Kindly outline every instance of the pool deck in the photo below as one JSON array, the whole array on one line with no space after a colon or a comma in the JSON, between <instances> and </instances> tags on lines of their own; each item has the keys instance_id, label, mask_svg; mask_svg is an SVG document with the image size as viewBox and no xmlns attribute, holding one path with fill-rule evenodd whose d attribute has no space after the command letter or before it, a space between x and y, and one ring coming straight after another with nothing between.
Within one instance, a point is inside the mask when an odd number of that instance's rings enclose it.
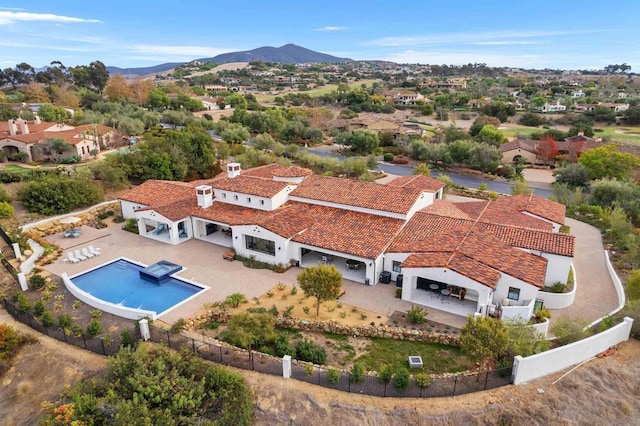
<instances>
[{"instance_id":1,"label":"pool deck","mask_svg":"<svg viewBox=\"0 0 640 426\"><path fill-rule=\"evenodd\" d=\"M208 290L183 303L160 317L162 321L170 324L181 318L187 318L200 310L204 304L224 300L228 295L238 292L243 294L249 299L260 296L280 282L290 285L296 284L296 277L302 269L294 267L283 273L276 273L269 270L245 268L240 261L229 262L223 259L223 254L228 248L198 240L192 239L176 246L166 244L148 239L122 230L120 224L113 224L101 230L83 226L80 238L66 239L60 234L49 236L47 240L63 248L63 257L43 268L52 274L60 276L64 272L72 276L121 257L149 265L164 259L185 267L175 276L208 286ZM347 291L340 301L383 315L391 315L395 310L405 312L413 306L410 302L395 298L395 286L379 284L375 286L366 286L361 283L345 280L342 287ZM74 264L64 262L67 251L90 246L101 248L102 255ZM460 328L467 322L465 317L429 308L429 320Z\"/></svg>"}]
</instances>

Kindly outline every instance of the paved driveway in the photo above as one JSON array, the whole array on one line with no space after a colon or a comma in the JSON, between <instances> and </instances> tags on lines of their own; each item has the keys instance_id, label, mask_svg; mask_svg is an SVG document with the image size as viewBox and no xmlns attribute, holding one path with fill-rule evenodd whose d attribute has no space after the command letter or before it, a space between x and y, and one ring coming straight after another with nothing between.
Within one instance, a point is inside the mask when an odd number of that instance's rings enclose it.
<instances>
[{"instance_id":1,"label":"paved driveway","mask_svg":"<svg viewBox=\"0 0 640 426\"><path fill-rule=\"evenodd\" d=\"M571 229L571 234L576 236L576 248L573 262L577 279L577 290L574 302L569 308L552 311L552 324L555 317L566 316L584 318L591 322L609 313L617 307L618 297L612 280L607 269L605 258L605 253L600 232L597 228L582 222L567 217L566 223Z\"/></svg>"}]
</instances>

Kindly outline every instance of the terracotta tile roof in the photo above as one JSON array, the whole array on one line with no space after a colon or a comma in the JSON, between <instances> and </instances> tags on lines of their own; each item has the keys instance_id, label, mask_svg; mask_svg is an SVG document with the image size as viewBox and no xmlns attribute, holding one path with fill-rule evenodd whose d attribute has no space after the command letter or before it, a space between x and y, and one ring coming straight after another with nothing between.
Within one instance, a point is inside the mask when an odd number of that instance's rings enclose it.
<instances>
[{"instance_id":1,"label":"terracotta tile roof","mask_svg":"<svg viewBox=\"0 0 640 426\"><path fill-rule=\"evenodd\" d=\"M502 144L501 143L500 148L502 152L506 152L517 149L522 149L529 152L535 153L535 147L538 141L532 140L524 140L516 139Z\"/></svg>"},{"instance_id":2,"label":"terracotta tile roof","mask_svg":"<svg viewBox=\"0 0 640 426\"><path fill-rule=\"evenodd\" d=\"M447 253L429 253L425 254L414 254L409 256L401 265L402 268L435 268L440 267L449 269L482 284L491 288L495 288L501 276L499 272L476 261L464 255Z\"/></svg>"},{"instance_id":3,"label":"terracotta tile roof","mask_svg":"<svg viewBox=\"0 0 640 426\"><path fill-rule=\"evenodd\" d=\"M387 185L392 186L396 186L409 188L413 188L423 190L430 192L436 192L444 187L444 183L436 179L422 175L415 175L409 176L398 177L387 184Z\"/></svg>"},{"instance_id":4,"label":"terracotta tile roof","mask_svg":"<svg viewBox=\"0 0 640 426\"><path fill-rule=\"evenodd\" d=\"M76 145L86 139L83 134L85 131L92 132L97 128L103 135L111 132L115 129L101 125L97 126L91 125L84 125L75 127L67 126L63 129L57 129L57 123L52 123L28 124L29 133L25 134L19 133L13 136L9 135L8 127L8 123L4 122L4 126L0 126L0 139L8 138L28 144L41 142L50 138L59 138L63 139L72 145ZM20 131L20 127L17 125L18 131ZM6 126L6 132L3 130Z\"/></svg>"},{"instance_id":5,"label":"terracotta tile roof","mask_svg":"<svg viewBox=\"0 0 640 426\"><path fill-rule=\"evenodd\" d=\"M445 200L437 200L437 201L418 212L427 213L435 215L458 219L474 220L484 208L486 206L486 202L469 202L467 203L453 202ZM463 208L462 204L474 204L481 209L470 209L473 214L467 214Z\"/></svg>"},{"instance_id":6,"label":"terracotta tile roof","mask_svg":"<svg viewBox=\"0 0 640 426\"><path fill-rule=\"evenodd\" d=\"M326 216L304 231L295 236L292 240L300 243L370 259L378 257L393 239L404 223L403 220L333 208L325 208Z\"/></svg>"},{"instance_id":7,"label":"terracotta tile roof","mask_svg":"<svg viewBox=\"0 0 640 426\"><path fill-rule=\"evenodd\" d=\"M286 167L282 166L279 168L277 168L272 171L273 176L282 177L304 177L313 174L313 170L297 166L292 166Z\"/></svg>"},{"instance_id":8,"label":"terracotta tile roof","mask_svg":"<svg viewBox=\"0 0 640 426\"><path fill-rule=\"evenodd\" d=\"M563 204L552 201L534 194L530 194L529 196L524 195L514 196L517 197L522 197L526 199L528 198L528 202L524 210L535 215L546 219L558 224L564 224L566 212L566 208Z\"/></svg>"},{"instance_id":9,"label":"terracotta tile roof","mask_svg":"<svg viewBox=\"0 0 640 426\"><path fill-rule=\"evenodd\" d=\"M508 245L497 238L487 233L474 228L469 233L459 247L457 251L485 265L540 288L544 287L546 272L547 260L543 257L534 255Z\"/></svg>"},{"instance_id":10,"label":"terracotta tile roof","mask_svg":"<svg viewBox=\"0 0 640 426\"><path fill-rule=\"evenodd\" d=\"M149 206L157 205L159 203L162 205L180 200L186 202L192 198L195 200L195 194L194 187L188 183L172 181L156 180L150 180L145 182L133 189L122 195L119 199Z\"/></svg>"},{"instance_id":11,"label":"terracotta tile roof","mask_svg":"<svg viewBox=\"0 0 640 426\"><path fill-rule=\"evenodd\" d=\"M422 191L412 188L397 187L347 179L311 175L304 180L290 195L305 199L327 202L394 213L407 214L419 198Z\"/></svg>"},{"instance_id":12,"label":"terracotta tile roof","mask_svg":"<svg viewBox=\"0 0 640 426\"><path fill-rule=\"evenodd\" d=\"M173 221L184 219L191 215L194 210L198 208L195 196L190 199L182 199L173 201L158 205L158 204L139 210L152 210Z\"/></svg>"},{"instance_id":13,"label":"terracotta tile roof","mask_svg":"<svg viewBox=\"0 0 640 426\"><path fill-rule=\"evenodd\" d=\"M536 251L540 251L570 257L574 255L575 245L575 237L571 235L540 231L509 226L481 223L477 225L478 229L484 229L502 241L512 246Z\"/></svg>"},{"instance_id":14,"label":"terracotta tile roof","mask_svg":"<svg viewBox=\"0 0 640 426\"><path fill-rule=\"evenodd\" d=\"M289 184L285 182L281 182L248 176L241 175L233 178L226 176L212 180L212 186L216 189L241 193L244 194L259 196L271 198L286 188Z\"/></svg>"},{"instance_id":15,"label":"terracotta tile roof","mask_svg":"<svg viewBox=\"0 0 640 426\"><path fill-rule=\"evenodd\" d=\"M433 251L439 251L454 250L468 231L473 226L473 222L468 220L451 218L417 212L405 226L401 232L390 245L386 252L405 253L421 253Z\"/></svg>"}]
</instances>

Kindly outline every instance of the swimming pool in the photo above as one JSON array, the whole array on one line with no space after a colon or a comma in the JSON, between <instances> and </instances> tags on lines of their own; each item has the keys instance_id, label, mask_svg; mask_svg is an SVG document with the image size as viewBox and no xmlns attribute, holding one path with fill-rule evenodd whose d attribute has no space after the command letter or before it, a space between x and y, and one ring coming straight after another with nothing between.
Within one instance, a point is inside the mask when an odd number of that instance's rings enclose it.
<instances>
[{"instance_id":1,"label":"swimming pool","mask_svg":"<svg viewBox=\"0 0 640 426\"><path fill-rule=\"evenodd\" d=\"M65 283L71 292L83 301L108 312L129 318L140 318L151 312L155 315L148 316L156 318L203 291L207 288L172 276L160 283L142 278L140 272L147 268L125 258L121 258L111 262L67 279ZM73 287L79 288L84 295L75 293ZM122 306L121 313L112 312ZM71 281L71 287L67 282Z\"/></svg>"}]
</instances>

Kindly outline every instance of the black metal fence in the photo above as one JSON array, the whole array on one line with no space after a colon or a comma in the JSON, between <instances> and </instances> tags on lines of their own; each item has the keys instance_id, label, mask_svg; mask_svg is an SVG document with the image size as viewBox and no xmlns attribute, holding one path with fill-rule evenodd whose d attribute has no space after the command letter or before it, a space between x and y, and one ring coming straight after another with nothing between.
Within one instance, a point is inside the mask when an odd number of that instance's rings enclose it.
<instances>
[{"instance_id":1,"label":"black metal fence","mask_svg":"<svg viewBox=\"0 0 640 426\"><path fill-rule=\"evenodd\" d=\"M60 341L71 344L78 347L84 348L98 354L108 356L117 353L121 346L122 342L120 336L107 338L93 337L83 333L77 334L69 333L63 329L56 326L45 326L32 314L21 309L5 298L3 300L5 309L18 321L28 326L41 333L54 338ZM132 344L139 339L137 330L131 330L131 341L126 343Z\"/></svg>"},{"instance_id":2,"label":"black metal fence","mask_svg":"<svg viewBox=\"0 0 640 426\"><path fill-rule=\"evenodd\" d=\"M419 386L414 377L410 379L408 387L401 390L397 389L393 382L383 383L377 377L366 375L361 382L356 383L350 380L350 373L337 371L331 375L327 369L292 360L291 378L342 391L384 397L446 397L459 395L496 388L511 383L511 367L499 370L434 378L428 386ZM257 371L263 373L279 376L283 375L282 359L253 351L249 352L241 349L220 345L202 338L193 338L150 325L150 340L157 343L162 343L176 350L188 349L205 359L239 368Z\"/></svg>"}]
</instances>

